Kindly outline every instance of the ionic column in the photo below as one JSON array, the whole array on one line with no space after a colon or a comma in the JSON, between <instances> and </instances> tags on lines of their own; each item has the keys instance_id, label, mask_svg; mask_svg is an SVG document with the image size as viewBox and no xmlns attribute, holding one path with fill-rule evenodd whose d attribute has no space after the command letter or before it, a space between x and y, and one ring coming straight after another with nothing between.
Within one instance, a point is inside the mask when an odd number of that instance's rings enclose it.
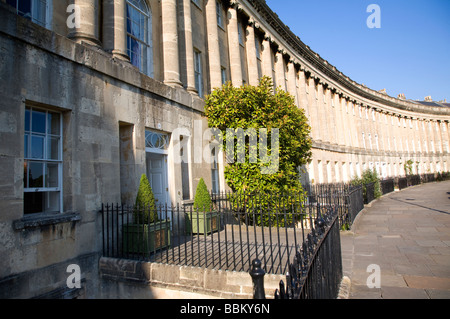
<instances>
[{"instance_id":1,"label":"ionic column","mask_svg":"<svg viewBox=\"0 0 450 319\"><path fill-rule=\"evenodd\" d=\"M275 59L275 66L276 78L277 86L281 86L282 90L286 91L285 71L284 64L284 60L283 56L282 51L278 50L276 54Z\"/></svg>"},{"instance_id":2,"label":"ionic column","mask_svg":"<svg viewBox=\"0 0 450 319\"><path fill-rule=\"evenodd\" d=\"M127 53L126 36L126 0L103 0L103 44L104 50L112 53L113 57L123 60L129 60L129 57Z\"/></svg>"},{"instance_id":3,"label":"ionic column","mask_svg":"<svg viewBox=\"0 0 450 319\"><path fill-rule=\"evenodd\" d=\"M164 77L164 83L168 85L180 87L181 86L179 66L178 35L176 5L176 0L161 0L162 28L163 59Z\"/></svg>"},{"instance_id":4,"label":"ionic column","mask_svg":"<svg viewBox=\"0 0 450 319\"><path fill-rule=\"evenodd\" d=\"M191 6L191 0L183 0L184 25L185 42L186 50L185 54L186 72L186 81L187 79L186 88L188 92L197 93L195 86L194 61L193 41L192 36L192 29Z\"/></svg>"},{"instance_id":5,"label":"ionic column","mask_svg":"<svg viewBox=\"0 0 450 319\"><path fill-rule=\"evenodd\" d=\"M229 21L228 22L228 36L229 52L230 60L231 80L234 86L238 87L243 85L242 78L242 68L239 43L238 27L237 12L235 6L230 6L228 10Z\"/></svg>"},{"instance_id":6,"label":"ionic column","mask_svg":"<svg viewBox=\"0 0 450 319\"><path fill-rule=\"evenodd\" d=\"M264 37L263 41L262 42L262 72L263 76L267 76L271 78L272 78L272 59L270 41L268 37Z\"/></svg>"},{"instance_id":7,"label":"ionic column","mask_svg":"<svg viewBox=\"0 0 450 319\"><path fill-rule=\"evenodd\" d=\"M298 94L299 102L299 107L303 108L305 111L309 119L309 114L308 101L306 91L306 83L305 74L304 70L301 69L299 72L299 86L298 90L299 90Z\"/></svg>"},{"instance_id":8,"label":"ionic column","mask_svg":"<svg viewBox=\"0 0 450 319\"><path fill-rule=\"evenodd\" d=\"M441 121L437 121L438 128L437 137L440 146L439 150L442 154L445 150L444 149L444 140L442 132L442 123ZM441 158L442 160L442 157Z\"/></svg>"},{"instance_id":9,"label":"ionic column","mask_svg":"<svg viewBox=\"0 0 450 319\"><path fill-rule=\"evenodd\" d=\"M221 73L220 52L219 44L216 5L216 0L208 0L205 7L207 32L208 48L208 55L210 82L211 91L215 88L220 88L222 85Z\"/></svg>"},{"instance_id":10,"label":"ionic column","mask_svg":"<svg viewBox=\"0 0 450 319\"><path fill-rule=\"evenodd\" d=\"M248 73L248 77L249 85L257 86L259 82L258 73L257 59L256 54L256 44L255 40L254 21L250 21L246 28L247 34L247 41L246 45L247 59Z\"/></svg>"},{"instance_id":11,"label":"ionic column","mask_svg":"<svg viewBox=\"0 0 450 319\"><path fill-rule=\"evenodd\" d=\"M99 4L99 0L70 0L70 4L76 5L80 11L80 27L74 29L68 34L68 38L72 39L78 43L85 42L89 44L98 46L100 45L99 36Z\"/></svg>"},{"instance_id":12,"label":"ionic column","mask_svg":"<svg viewBox=\"0 0 450 319\"><path fill-rule=\"evenodd\" d=\"M336 138L336 143L339 145L345 145L345 140L343 136L345 134L344 125L342 117L341 108L340 97L338 93L336 93L334 99L334 109L337 126L336 131L337 131ZM337 100L336 102L336 98L337 96Z\"/></svg>"},{"instance_id":13,"label":"ionic column","mask_svg":"<svg viewBox=\"0 0 450 319\"><path fill-rule=\"evenodd\" d=\"M314 94L315 88L315 80L311 75L308 79L309 83L309 96L310 114L311 116L310 123L313 140L321 140L321 125L323 125L320 121L320 116L318 108L318 104Z\"/></svg>"},{"instance_id":14,"label":"ionic column","mask_svg":"<svg viewBox=\"0 0 450 319\"><path fill-rule=\"evenodd\" d=\"M288 72L288 90L290 94L294 96L295 102L295 103L298 107L299 104L298 102L297 85L296 81L297 79L296 74L295 65L293 61L289 61L288 66L287 64Z\"/></svg>"},{"instance_id":15,"label":"ionic column","mask_svg":"<svg viewBox=\"0 0 450 319\"><path fill-rule=\"evenodd\" d=\"M443 141L447 144L444 145L448 146L446 147L443 146L443 152L446 153L447 153L448 148L447 147L450 147L449 143L448 130L448 122L444 121L442 123L443 127L442 134Z\"/></svg>"}]
</instances>

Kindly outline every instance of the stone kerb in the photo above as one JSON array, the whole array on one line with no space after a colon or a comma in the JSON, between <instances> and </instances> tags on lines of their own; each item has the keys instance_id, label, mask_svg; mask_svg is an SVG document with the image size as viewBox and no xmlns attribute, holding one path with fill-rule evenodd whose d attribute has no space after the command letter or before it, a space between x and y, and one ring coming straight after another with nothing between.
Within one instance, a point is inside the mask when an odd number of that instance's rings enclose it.
<instances>
[{"instance_id":1,"label":"stone kerb","mask_svg":"<svg viewBox=\"0 0 450 319\"><path fill-rule=\"evenodd\" d=\"M199 267L172 265L157 263L102 257L99 262L99 270L101 279L109 279L109 283L118 285L125 282L129 285L132 285L134 290L139 289L144 291L150 287L162 288L165 290L172 290L196 294L200 296L210 296L213 298L236 299L253 299L253 287L251 277L248 272L242 272L223 270L218 270ZM278 287L280 280L285 280L285 276L281 275L275 275L265 274L265 286L266 298L270 299L274 298L274 292ZM152 297L158 300L158 294L153 293Z\"/></svg>"}]
</instances>

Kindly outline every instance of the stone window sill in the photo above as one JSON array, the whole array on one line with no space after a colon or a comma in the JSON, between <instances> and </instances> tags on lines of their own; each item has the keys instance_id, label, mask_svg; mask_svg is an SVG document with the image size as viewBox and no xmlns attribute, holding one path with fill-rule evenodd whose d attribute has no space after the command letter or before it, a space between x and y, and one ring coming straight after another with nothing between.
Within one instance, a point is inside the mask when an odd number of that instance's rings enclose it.
<instances>
[{"instance_id":1,"label":"stone window sill","mask_svg":"<svg viewBox=\"0 0 450 319\"><path fill-rule=\"evenodd\" d=\"M13 229L17 231L28 229L39 228L44 226L53 225L69 222L80 221L81 219L81 214L74 212L66 212L68 213L56 214L45 214L47 213L29 215L22 218L18 220L13 221Z\"/></svg>"}]
</instances>

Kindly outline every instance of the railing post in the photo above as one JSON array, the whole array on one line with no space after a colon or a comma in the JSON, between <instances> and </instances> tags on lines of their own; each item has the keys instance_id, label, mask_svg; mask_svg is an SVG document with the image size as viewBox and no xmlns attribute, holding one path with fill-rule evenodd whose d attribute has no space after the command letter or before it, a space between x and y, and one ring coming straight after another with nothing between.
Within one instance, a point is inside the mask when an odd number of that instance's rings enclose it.
<instances>
[{"instance_id":1,"label":"railing post","mask_svg":"<svg viewBox=\"0 0 450 319\"><path fill-rule=\"evenodd\" d=\"M252 262L252 268L250 272L250 276L252 277L253 285L253 299L265 299L264 280L265 272L261 267L261 261L258 259L254 259Z\"/></svg>"}]
</instances>

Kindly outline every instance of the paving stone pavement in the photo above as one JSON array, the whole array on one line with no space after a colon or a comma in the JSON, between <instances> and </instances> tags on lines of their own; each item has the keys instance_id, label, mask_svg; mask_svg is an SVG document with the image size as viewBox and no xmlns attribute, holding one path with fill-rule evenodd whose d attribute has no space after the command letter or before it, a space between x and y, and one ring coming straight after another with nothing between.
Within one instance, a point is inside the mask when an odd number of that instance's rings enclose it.
<instances>
[{"instance_id":1,"label":"paving stone pavement","mask_svg":"<svg viewBox=\"0 0 450 319\"><path fill-rule=\"evenodd\" d=\"M357 217L350 231L341 232L341 239L344 276L348 277L351 281L347 299L450 299L450 181L422 184L388 194L366 206Z\"/></svg>"}]
</instances>

